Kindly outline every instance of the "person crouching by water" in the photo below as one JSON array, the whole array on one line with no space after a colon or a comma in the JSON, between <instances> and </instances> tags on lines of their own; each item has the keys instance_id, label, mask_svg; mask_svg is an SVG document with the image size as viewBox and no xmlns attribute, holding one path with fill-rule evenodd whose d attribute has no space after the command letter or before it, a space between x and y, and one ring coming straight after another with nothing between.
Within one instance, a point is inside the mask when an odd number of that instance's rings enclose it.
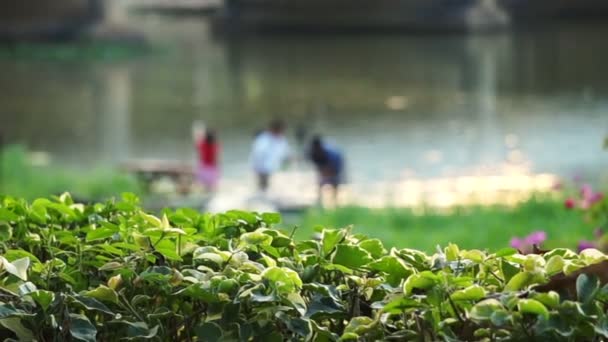
<instances>
[{"instance_id":1,"label":"person crouching by water","mask_svg":"<svg viewBox=\"0 0 608 342\"><path fill-rule=\"evenodd\" d=\"M271 174L281 169L288 159L290 151L289 145L284 133L285 129L284 123L279 120L273 120L270 124L267 130L262 131L261 133L257 134L253 143L250 158L253 168L257 178L258 189L265 193L269 187Z\"/></svg>"},{"instance_id":2,"label":"person crouching by water","mask_svg":"<svg viewBox=\"0 0 608 342\"><path fill-rule=\"evenodd\" d=\"M220 147L214 131L204 129L199 123L199 126L195 128L195 146L198 154L197 179L204 187L207 192L216 192L220 174L219 167L219 153Z\"/></svg>"},{"instance_id":3,"label":"person crouching by water","mask_svg":"<svg viewBox=\"0 0 608 342\"><path fill-rule=\"evenodd\" d=\"M339 185L343 183L344 179L344 159L342 153L336 148L324 142L320 136L317 135L312 138L310 149L309 158L313 163L318 171L319 179L318 200L321 205L323 204L323 195L322 191L324 186L330 186L332 190L333 204L337 206L338 192Z\"/></svg>"}]
</instances>

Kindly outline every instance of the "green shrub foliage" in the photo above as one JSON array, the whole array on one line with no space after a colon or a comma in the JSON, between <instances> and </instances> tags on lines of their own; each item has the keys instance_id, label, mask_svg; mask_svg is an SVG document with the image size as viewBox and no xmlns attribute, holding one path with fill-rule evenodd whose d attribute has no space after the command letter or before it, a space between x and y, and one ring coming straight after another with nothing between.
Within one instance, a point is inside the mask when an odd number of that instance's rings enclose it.
<instances>
[{"instance_id":1,"label":"green shrub foliage","mask_svg":"<svg viewBox=\"0 0 608 342\"><path fill-rule=\"evenodd\" d=\"M356 234L349 229L323 230L316 240L293 241L291 233L271 228L281 220L277 214L233 211L216 215L200 213L190 209L166 210L156 217L141 210L135 196L127 194L119 201L86 205L76 203L66 194L56 198L35 200L31 203L8 197L0 198L0 336L3 340L76 341L158 340L163 341L264 341L487 340L590 341L608 338L608 321L605 304L608 299L608 287L603 287L606 256L593 248L577 254L567 249L557 249L539 254L522 255L512 248L493 253L479 250L462 250L451 244L431 256L413 249L386 249L379 240Z\"/></svg>"}]
</instances>

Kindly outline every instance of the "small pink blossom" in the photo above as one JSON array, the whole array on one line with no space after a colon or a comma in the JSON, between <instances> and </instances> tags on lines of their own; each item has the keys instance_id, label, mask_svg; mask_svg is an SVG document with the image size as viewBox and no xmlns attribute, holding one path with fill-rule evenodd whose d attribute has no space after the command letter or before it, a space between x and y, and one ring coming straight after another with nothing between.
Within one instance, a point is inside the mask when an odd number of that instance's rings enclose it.
<instances>
[{"instance_id":1,"label":"small pink blossom","mask_svg":"<svg viewBox=\"0 0 608 342\"><path fill-rule=\"evenodd\" d=\"M523 238L513 237L510 241L510 246L517 249L522 253L526 254L531 252L532 254L534 246L538 246L542 244L547 238L546 232L542 231L536 231Z\"/></svg>"},{"instance_id":2,"label":"small pink blossom","mask_svg":"<svg viewBox=\"0 0 608 342\"><path fill-rule=\"evenodd\" d=\"M579 252L585 250L585 249L596 248L596 246L594 242L585 240L580 240L578 246L578 250Z\"/></svg>"},{"instance_id":3,"label":"small pink blossom","mask_svg":"<svg viewBox=\"0 0 608 342\"><path fill-rule=\"evenodd\" d=\"M593 190L590 184L586 183L582 185L580 189L580 194L583 199L585 199L589 197L593 194Z\"/></svg>"},{"instance_id":4,"label":"small pink blossom","mask_svg":"<svg viewBox=\"0 0 608 342\"><path fill-rule=\"evenodd\" d=\"M604 196L601 192L594 192L592 187L588 184L584 184L581 188L580 192L582 200L581 204L581 208L586 209L590 208L592 206L596 203L602 200Z\"/></svg>"},{"instance_id":5,"label":"small pink blossom","mask_svg":"<svg viewBox=\"0 0 608 342\"><path fill-rule=\"evenodd\" d=\"M543 243L546 240L547 236L545 232L543 231L536 231L528 235L525 239L525 243L529 245L539 245Z\"/></svg>"},{"instance_id":6,"label":"small pink blossom","mask_svg":"<svg viewBox=\"0 0 608 342\"><path fill-rule=\"evenodd\" d=\"M521 249L523 246L523 241L520 239L516 237L515 237L510 240L510 245L512 248Z\"/></svg>"},{"instance_id":7,"label":"small pink blossom","mask_svg":"<svg viewBox=\"0 0 608 342\"><path fill-rule=\"evenodd\" d=\"M603 193L598 193L600 192L596 193L595 193L590 196L589 201L592 204L594 204L602 200L604 197Z\"/></svg>"}]
</instances>

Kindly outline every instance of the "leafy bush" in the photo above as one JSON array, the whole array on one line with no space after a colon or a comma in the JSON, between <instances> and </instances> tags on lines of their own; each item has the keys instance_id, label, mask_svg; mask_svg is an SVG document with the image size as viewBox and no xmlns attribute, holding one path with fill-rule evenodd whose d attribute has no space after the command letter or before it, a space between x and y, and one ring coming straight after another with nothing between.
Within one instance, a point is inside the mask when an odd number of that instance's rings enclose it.
<instances>
[{"instance_id":1,"label":"leafy bush","mask_svg":"<svg viewBox=\"0 0 608 342\"><path fill-rule=\"evenodd\" d=\"M110 341L119 339L177 341L243 341L454 340L598 340L608 337L608 319L604 302L608 299L608 287L600 287L606 280L607 256L591 248L578 254L566 249L556 249L542 254L520 255L510 248L493 253L477 250L462 250L451 244L431 256L413 249L386 249L379 240L352 233L350 229L323 230L318 240L294 241L289 233L270 228L281 220L277 214L233 211L218 215L202 214L188 209L166 210L158 217L142 212L134 195L124 194L122 200L86 206L73 202L68 194L52 199L38 199L31 203L8 197L0 199L0 337L4 339Z\"/></svg>"}]
</instances>

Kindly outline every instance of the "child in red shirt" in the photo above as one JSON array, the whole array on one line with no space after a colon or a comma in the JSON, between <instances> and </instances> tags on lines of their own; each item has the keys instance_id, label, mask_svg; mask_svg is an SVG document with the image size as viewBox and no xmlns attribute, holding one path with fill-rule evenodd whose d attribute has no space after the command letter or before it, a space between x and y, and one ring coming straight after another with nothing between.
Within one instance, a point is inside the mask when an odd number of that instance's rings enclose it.
<instances>
[{"instance_id":1,"label":"child in red shirt","mask_svg":"<svg viewBox=\"0 0 608 342\"><path fill-rule=\"evenodd\" d=\"M196 134L195 139L195 143L198 154L198 158L197 177L198 181L204 185L207 191L215 191L219 180L219 169L218 160L220 147L216 140L216 137L213 131L208 130L201 134Z\"/></svg>"}]
</instances>

